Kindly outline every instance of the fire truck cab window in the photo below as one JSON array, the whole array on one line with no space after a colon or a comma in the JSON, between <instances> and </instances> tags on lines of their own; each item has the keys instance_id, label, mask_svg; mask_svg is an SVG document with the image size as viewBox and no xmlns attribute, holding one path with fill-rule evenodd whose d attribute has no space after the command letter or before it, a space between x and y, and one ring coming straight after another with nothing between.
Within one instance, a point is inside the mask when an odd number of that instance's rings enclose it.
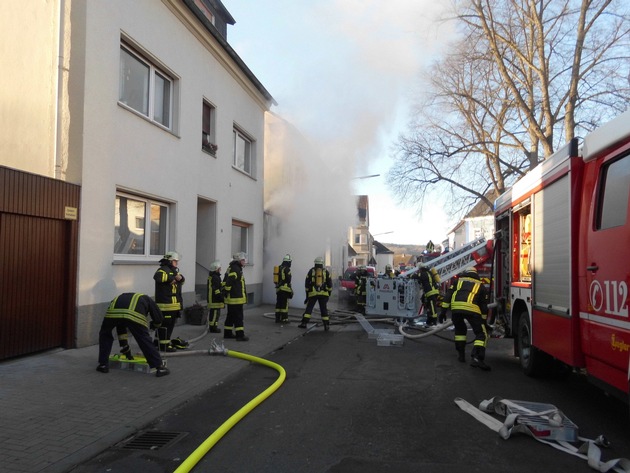
<instances>
[{"instance_id":1,"label":"fire truck cab window","mask_svg":"<svg viewBox=\"0 0 630 473\"><path fill-rule=\"evenodd\" d=\"M599 211L597 228L600 230L625 225L627 220L629 200L630 198L630 155L627 155L609 164L603 169L602 174Z\"/></svg>"}]
</instances>

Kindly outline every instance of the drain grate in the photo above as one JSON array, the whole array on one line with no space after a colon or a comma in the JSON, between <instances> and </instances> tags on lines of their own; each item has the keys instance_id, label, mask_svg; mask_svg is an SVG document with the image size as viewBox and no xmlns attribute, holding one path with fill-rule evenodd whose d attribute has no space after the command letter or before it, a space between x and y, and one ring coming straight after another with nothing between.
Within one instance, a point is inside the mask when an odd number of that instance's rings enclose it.
<instances>
[{"instance_id":1,"label":"drain grate","mask_svg":"<svg viewBox=\"0 0 630 473\"><path fill-rule=\"evenodd\" d=\"M148 431L140 433L123 443L122 448L126 449L147 450L159 450L168 447L186 435L186 433L180 432Z\"/></svg>"}]
</instances>

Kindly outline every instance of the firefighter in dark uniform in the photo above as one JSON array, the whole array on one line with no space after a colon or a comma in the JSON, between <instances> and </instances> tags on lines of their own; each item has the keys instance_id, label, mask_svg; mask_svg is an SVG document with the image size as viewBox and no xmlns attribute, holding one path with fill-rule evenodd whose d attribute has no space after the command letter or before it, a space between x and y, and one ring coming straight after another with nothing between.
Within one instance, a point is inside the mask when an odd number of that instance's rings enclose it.
<instances>
[{"instance_id":1,"label":"firefighter in dark uniform","mask_svg":"<svg viewBox=\"0 0 630 473\"><path fill-rule=\"evenodd\" d=\"M224 326L224 338L229 339L235 338L238 341L248 341L249 337L245 336L244 327L244 306L247 302L246 284L243 274L243 267L246 263L246 254L241 252L234 255L228 269L225 274L223 282L223 290L225 303L227 306L227 314Z\"/></svg>"},{"instance_id":2,"label":"firefighter in dark uniform","mask_svg":"<svg viewBox=\"0 0 630 473\"><path fill-rule=\"evenodd\" d=\"M355 274L355 292L356 300L358 307L360 313L365 314L365 308L367 300L367 279L369 275L366 266L361 265L357 270Z\"/></svg>"},{"instance_id":3,"label":"firefighter in dark uniform","mask_svg":"<svg viewBox=\"0 0 630 473\"><path fill-rule=\"evenodd\" d=\"M410 277L417 280L423 291L423 302L427 319L426 324L428 326L433 326L437 325L438 316L437 311L438 305L439 289L438 282L435 277L426 264L427 263L418 263L419 271L414 274ZM439 320L442 320L441 315Z\"/></svg>"},{"instance_id":4,"label":"firefighter in dark uniform","mask_svg":"<svg viewBox=\"0 0 630 473\"><path fill-rule=\"evenodd\" d=\"M162 312L164 316L164 321L161 327L157 330L159 347L161 351L169 352L173 352L177 349L186 349L189 343L179 338L171 339L173 331L177 318L181 317L182 301L182 286L185 282L185 278L179 271L178 265L179 257L178 253L169 250L160 261L160 266L153 276L155 283L155 301Z\"/></svg>"},{"instance_id":5,"label":"firefighter in dark uniform","mask_svg":"<svg viewBox=\"0 0 630 473\"><path fill-rule=\"evenodd\" d=\"M209 310L209 319L208 317L209 332L214 333L220 333L221 331L218 326L218 322L220 317L220 310L225 307L223 294L222 290L223 288L221 270L221 264L219 260L211 262L207 285L207 306Z\"/></svg>"},{"instance_id":6,"label":"firefighter in dark uniform","mask_svg":"<svg viewBox=\"0 0 630 473\"><path fill-rule=\"evenodd\" d=\"M289 305L289 301L293 296L291 268L292 257L288 254L285 255L281 264L278 268L278 278L276 284L276 295L275 318L275 323L289 323L288 313Z\"/></svg>"},{"instance_id":7,"label":"firefighter in dark uniform","mask_svg":"<svg viewBox=\"0 0 630 473\"><path fill-rule=\"evenodd\" d=\"M314 261L314 266L309 270L305 279L305 290L307 298L305 311L302 318L299 328L306 328L307 324L310 320L314 306L318 303L325 331L329 331L329 319L327 303L332 292L332 279L329 271L323 266L324 262L323 258L317 257Z\"/></svg>"},{"instance_id":8,"label":"firefighter in dark uniform","mask_svg":"<svg viewBox=\"0 0 630 473\"><path fill-rule=\"evenodd\" d=\"M170 374L164 363L158 351L152 342L149 330L149 315L154 326L159 327L163 321L163 315L157 305L149 296L138 293L123 293L111 301L103 320L99 334L99 356L97 370L103 373L109 373L108 362L114 340L112 333L113 329L124 328L125 332L128 330L136 340L150 367L156 370L156 376L160 377Z\"/></svg>"},{"instance_id":9,"label":"firefighter in dark uniform","mask_svg":"<svg viewBox=\"0 0 630 473\"><path fill-rule=\"evenodd\" d=\"M487 341L489 337L485 321L487 314L488 293L486 288L481 281L475 268L470 268L461 273L450 287L442 304L442 316L446 316L446 310L451 309L451 316L454 327L454 338L459 362L465 362L465 350L467 334L467 328L466 321L470 324L475 336L473 348L471 354L471 366L487 371L491 369L484 361Z\"/></svg>"}]
</instances>

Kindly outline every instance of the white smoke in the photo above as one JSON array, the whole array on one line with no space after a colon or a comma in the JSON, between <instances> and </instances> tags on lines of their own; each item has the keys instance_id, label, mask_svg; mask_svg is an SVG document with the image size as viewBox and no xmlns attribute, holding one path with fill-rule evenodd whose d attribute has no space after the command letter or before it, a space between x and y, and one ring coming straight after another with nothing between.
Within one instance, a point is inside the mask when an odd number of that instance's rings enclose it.
<instances>
[{"instance_id":1,"label":"white smoke","mask_svg":"<svg viewBox=\"0 0 630 473\"><path fill-rule=\"evenodd\" d=\"M437 20L449 3L430 0L331 0L305 1L267 0L261 3L242 0L223 0L237 24L228 31L228 41L278 102L267 120L265 159L266 210L269 214L265 246L265 277L271 277L271 268L282 261L284 254L291 253L294 288L303 291L294 297L291 305L300 305L303 300L304 277L318 255L326 257L328 265L339 270L345 267L345 261L340 261L349 226L355 225L357 217L355 178L373 173L369 166L388 155L401 118L412 105L412 98L418 87L422 70L448 41L441 40ZM265 283L264 302L275 301L273 287ZM370 185L368 180L360 183L362 189Z\"/></svg>"}]
</instances>

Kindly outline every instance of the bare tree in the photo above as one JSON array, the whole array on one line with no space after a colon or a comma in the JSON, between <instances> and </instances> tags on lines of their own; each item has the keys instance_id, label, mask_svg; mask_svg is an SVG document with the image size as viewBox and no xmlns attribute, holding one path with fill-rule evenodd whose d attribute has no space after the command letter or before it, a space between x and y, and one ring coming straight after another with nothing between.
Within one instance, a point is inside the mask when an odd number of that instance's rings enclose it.
<instances>
[{"instance_id":1,"label":"bare tree","mask_svg":"<svg viewBox=\"0 0 630 473\"><path fill-rule=\"evenodd\" d=\"M461 28L462 40L432 70L431 92L418 111L408 133L399 138L395 165L389 172L389 182L399 199L417 198L420 204L431 189L447 191L452 214L459 214L481 200L491 207L490 195L497 195L524 173L552 154L561 143L574 137L577 130L587 131L625 110L630 102L630 89L628 81L630 41L629 7L620 0L471 0L457 5L456 20Z\"/></svg>"}]
</instances>

